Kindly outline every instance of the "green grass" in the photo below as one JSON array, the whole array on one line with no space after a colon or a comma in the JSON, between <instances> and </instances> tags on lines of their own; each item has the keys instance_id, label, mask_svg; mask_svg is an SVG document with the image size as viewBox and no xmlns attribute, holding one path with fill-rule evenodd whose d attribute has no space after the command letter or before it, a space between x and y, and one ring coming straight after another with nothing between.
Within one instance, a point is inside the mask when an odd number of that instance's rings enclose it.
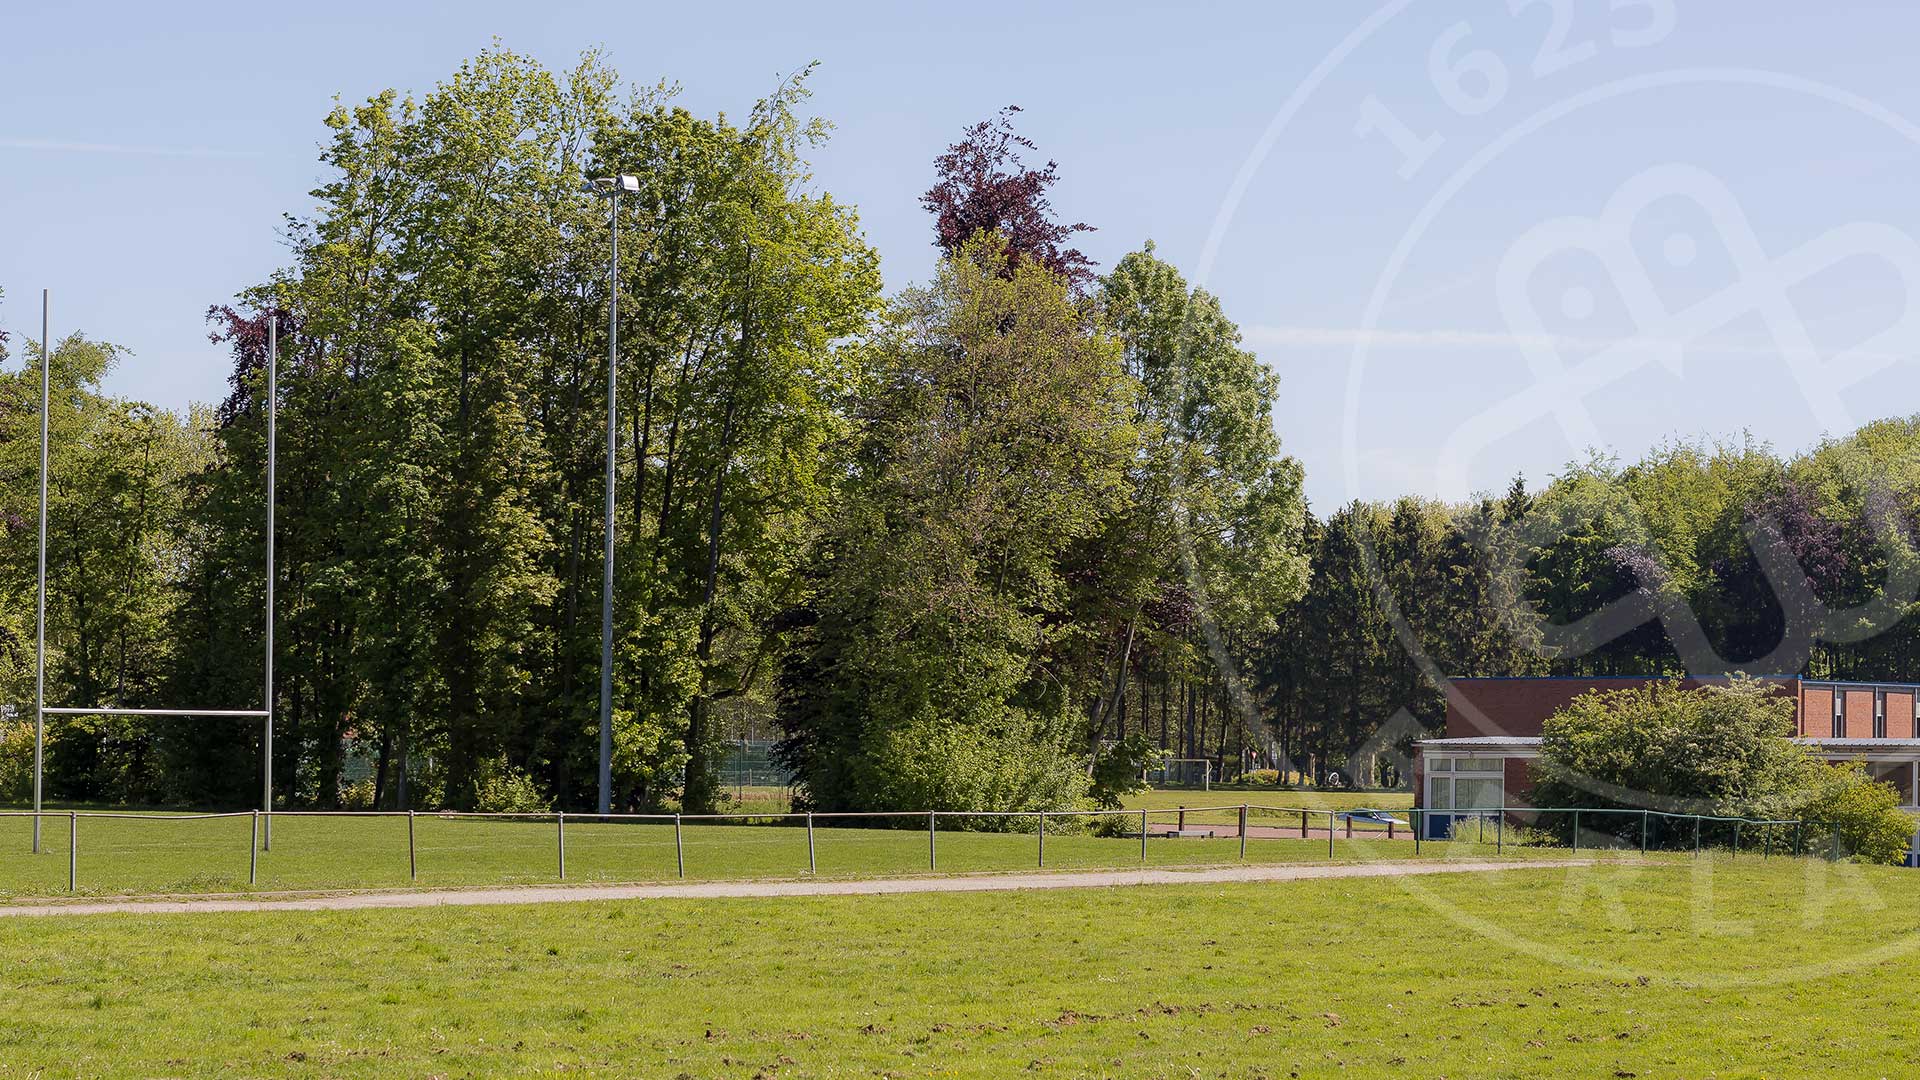
<instances>
[{"instance_id":1,"label":"green grass","mask_svg":"<svg viewBox=\"0 0 1920 1080\"><path fill-rule=\"evenodd\" d=\"M406 817L299 817L274 816L271 850L259 854L257 891L531 884L560 880L556 822L418 816L414 821L418 880L410 880ZM245 817L206 819L79 818L77 892L88 894L247 892L252 821ZM808 872L807 832L797 825L686 824L680 836L688 879L789 878ZM674 880L680 871L671 823L569 823L566 828L566 880L584 882ZM929 872L925 819L910 818L910 828L815 828L817 876L839 878L919 874ZM68 820L62 817L45 819L42 855L31 854L31 819L0 816L0 898L67 894ZM938 872L989 872L1033 869L1039 861L1038 836L1026 833L961 832L945 821L937 839ZM1045 842L1048 869L1141 866L1139 835L1104 837L1055 821ZM1145 864L1152 866L1229 864L1239 859L1239 840L1224 833L1218 839L1150 839ZM1326 861L1326 841L1254 839L1246 847L1252 862ZM1337 860L1415 858L1413 842L1366 837L1335 842ZM1444 858L1449 845L1429 844L1422 857ZM1172 823L1172 814L1155 814L1154 824Z\"/></svg>"},{"instance_id":2,"label":"green grass","mask_svg":"<svg viewBox=\"0 0 1920 1080\"><path fill-rule=\"evenodd\" d=\"M1132 810L1147 809L1153 812L1152 820L1155 825L1174 822L1175 817L1162 811L1176 811L1180 807L1188 807L1187 825L1214 826L1235 824L1241 804L1313 810L1381 809L1403 811L1412 806L1411 792L1358 792L1268 789L1253 788L1209 791L1156 789L1129 796L1123 805ZM1251 823L1299 827L1299 815L1257 809L1250 811ZM1310 818L1309 827L1323 829L1328 825L1324 813Z\"/></svg>"},{"instance_id":3,"label":"green grass","mask_svg":"<svg viewBox=\"0 0 1920 1080\"><path fill-rule=\"evenodd\" d=\"M203 916L114 916L0 921L0 1077L1009 1077L1858 1077L1920 1074L1920 1051L1905 1024L1920 971L1920 899L1909 872L1746 857L1471 875L986 894L619 902L521 907Z\"/></svg>"}]
</instances>

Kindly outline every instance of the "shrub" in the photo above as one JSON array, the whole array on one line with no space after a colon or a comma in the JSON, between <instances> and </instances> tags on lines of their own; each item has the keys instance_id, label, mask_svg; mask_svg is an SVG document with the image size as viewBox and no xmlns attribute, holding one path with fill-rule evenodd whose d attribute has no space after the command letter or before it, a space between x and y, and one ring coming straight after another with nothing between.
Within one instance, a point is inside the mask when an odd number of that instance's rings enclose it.
<instances>
[{"instance_id":1,"label":"shrub","mask_svg":"<svg viewBox=\"0 0 1920 1080\"><path fill-rule=\"evenodd\" d=\"M374 808L374 799L375 787L372 777L357 781L342 783L339 790L339 807L345 810L370 810Z\"/></svg>"},{"instance_id":2,"label":"shrub","mask_svg":"<svg viewBox=\"0 0 1920 1080\"><path fill-rule=\"evenodd\" d=\"M1263 786L1278 786L1281 781L1281 773L1274 769L1258 769L1245 773L1242 778L1243 782L1250 785Z\"/></svg>"},{"instance_id":3,"label":"shrub","mask_svg":"<svg viewBox=\"0 0 1920 1080\"><path fill-rule=\"evenodd\" d=\"M551 803L531 776L523 770L509 764L502 758L483 763L476 792L476 810L488 813L545 813L551 811Z\"/></svg>"},{"instance_id":4,"label":"shrub","mask_svg":"<svg viewBox=\"0 0 1920 1080\"><path fill-rule=\"evenodd\" d=\"M1900 863L1914 833L1914 822L1899 809L1900 796L1892 786L1870 780L1862 764L1832 767L1792 740L1794 701L1761 681L1737 675L1726 685L1687 690L1674 681L1583 695L1546 720L1533 800L1540 807L1610 807L1781 820L1803 819L1815 827L1813 841L1835 843L1843 855L1864 862ZM1635 815L1589 815L1585 831L1611 831L1625 840L1636 836L1640 825ZM1565 843L1571 828L1570 814L1543 815L1539 826Z\"/></svg>"},{"instance_id":5,"label":"shrub","mask_svg":"<svg viewBox=\"0 0 1920 1080\"><path fill-rule=\"evenodd\" d=\"M16 720L0 721L0 801L9 804L25 803L31 799L34 736L32 721Z\"/></svg>"},{"instance_id":6,"label":"shrub","mask_svg":"<svg viewBox=\"0 0 1920 1080\"><path fill-rule=\"evenodd\" d=\"M1806 780L1810 794L1798 812L1815 830L1814 836L1836 846L1841 856L1865 863L1901 864L1916 830L1913 819L1900 809L1900 795L1891 785L1871 780L1860 762L1836 766L1813 763Z\"/></svg>"},{"instance_id":7,"label":"shrub","mask_svg":"<svg viewBox=\"0 0 1920 1080\"><path fill-rule=\"evenodd\" d=\"M1794 702L1768 684L1737 675L1726 685L1683 690L1677 680L1582 695L1547 719L1543 728L1541 757L1535 762L1533 803L1541 807L1613 807L1736 816L1790 817L1804 795L1810 754L1792 741ZM1544 815L1540 825L1565 839L1571 830L1570 814ZM1624 836L1637 834L1638 820L1616 814ZM1607 820L1596 817L1587 827L1605 830Z\"/></svg>"},{"instance_id":8,"label":"shrub","mask_svg":"<svg viewBox=\"0 0 1920 1080\"><path fill-rule=\"evenodd\" d=\"M1168 752L1158 748L1144 731L1135 731L1116 741L1102 744L1093 764L1092 778L1089 794L1096 806L1102 809L1117 809L1121 807L1125 796L1145 790L1147 786L1142 777L1148 769L1158 766Z\"/></svg>"}]
</instances>

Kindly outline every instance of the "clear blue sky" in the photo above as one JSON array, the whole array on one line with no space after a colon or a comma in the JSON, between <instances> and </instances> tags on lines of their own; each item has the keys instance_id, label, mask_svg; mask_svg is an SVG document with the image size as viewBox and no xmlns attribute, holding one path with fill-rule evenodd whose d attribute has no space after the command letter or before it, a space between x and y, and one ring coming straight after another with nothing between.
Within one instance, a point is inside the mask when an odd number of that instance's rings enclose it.
<instances>
[{"instance_id":1,"label":"clear blue sky","mask_svg":"<svg viewBox=\"0 0 1920 1080\"><path fill-rule=\"evenodd\" d=\"M1920 12L1897 3L1850 3L1843 18L1799 5L1690 1L1667 25L1658 0L1572 0L1563 34L1546 0L1511 11L1507 0L1407 3L1339 51L1373 11L1365 4L1068 5L459 3L150 4L0 6L0 274L0 326L37 337L39 288L55 290L56 333L79 328L132 349L112 389L174 407L222 395L226 359L205 341L202 313L282 262L281 215L306 209L324 111L388 87L422 92L495 37L558 68L596 44L629 81L679 80L696 110L742 110L785 72L819 59L813 107L839 128L815 163L820 184L857 205L893 288L925 277L931 265L928 222L917 204L933 156L968 123L1017 102L1025 131L1062 167L1056 205L1100 228L1082 245L1104 265L1151 237L1162 254L1219 293L1261 357L1284 377L1277 424L1287 447L1305 461L1314 508L1406 491L1455 497L1522 472L1537 484L1590 444L1633 457L1668 437L1750 433L1788 450L1920 402L1920 247L1920 132L1920 81L1911 58Z\"/></svg>"}]
</instances>

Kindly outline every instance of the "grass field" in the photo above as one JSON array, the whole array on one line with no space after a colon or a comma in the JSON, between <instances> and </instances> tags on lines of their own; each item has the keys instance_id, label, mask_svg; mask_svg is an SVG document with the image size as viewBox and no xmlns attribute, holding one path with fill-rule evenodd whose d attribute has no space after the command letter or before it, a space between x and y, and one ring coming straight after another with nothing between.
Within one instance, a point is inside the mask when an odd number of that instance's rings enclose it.
<instances>
[{"instance_id":1,"label":"grass field","mask_svg":"<svg viewBox=\"0 0 1920 1080\"><path fill-rule=\"evenodd\" d=\"M561 879L556 822L418 816L413 823L418 880L409 879L408 822L404 817L298 817L275 815L271 850L258 855L258 891L546 883ZM592 882L676 879L682 855L689 879L796 877L808 873L807 831L801 826L687 824L677 851L672 824L569 822L566 828L566 881ZM174 819L83 817L78 822L77 892L88 895L247 891L252 820L244 817ZM814 861L820 877L896 876L930 871L924 818L910 818L906 828L816 828ZM0 816L0 898L67 894L69 822L63 817L45 818L42 855L31 855L31 819ZM938 872L987 872L1031 869L1039 863L1039 837L1026 833L961 832L946 822L937 839ZM1047 868L1132 867L1142 865L1137 819L1128 818L1129 836L1101 837L1056 821L1044 845ZM1239 842L1224 836L1218 839L1149 840L1147 866L1207 865L1238 861ZM1247 859L1256 862L1326 861L1326 841L1260 839L1248 842ZM1416 857L1411 840L1343 839L1335 844L1336 859L1403 859ZM1449 845L1426 845L1425 858L1445 858ZM1173 823L1173 814L1156 813L1154 823ZM1238 811L1221 811L1222 824Z\"/></svg>"},{"instance_id":2,"label":"grass field","mask_svg":"<svg viewBox=\"0 0 1920 1080\"><path fill-rule=\"evenodd\" d=\"M1180 807L1238 807L1242 802L1296 808L1341 810L1355 808L1404 809L1412 805L1411 792L1358 792L1254 788L1219 788L1209 791L1181 789L1156 789L1130 796L1123 801L1125 808L1159 810ZM792 807L787 788L759 786L728 787L729 810L753 813L784 813Z\"/></svg>"},{"instance_id":3,"label":"grass field","mask_svg":"<svg viewBox=\"0 0 1920 1080\"><path fill-rule=\"evenodd\" d=\"M1155 789L1128 797L1124 804L1128 809L1169 810L1178 808L1232 807L1233 811L1225 814L1189 814L1189 820L1212 824L1231 822L1237 815L1237 808L1243 804L1315 810L1377 809L1404 810L1412 806L1411 792L1361 792L1259 789L1206 791ZM1255 810L1255 818L1281 816ZM1325 827L1323 817L1315 827Z\"/></svg>"},{"instance_id":4,"label":"grass field","mask_svg":"<svg viewBox=\"0 0 1920 1080\"><path fill-rule=\"evenodd\" d=\"M957 895L618 902L478 909L68 918L0 922L0 1076L69 1077L1003 1077L1015 1075L1153 1077L1885 1077L1920 1073L1920 1052L1903 1023L1920 973L1920 897L1908 872L1747 857L1436 877ZM1455 920L1488 919L1485 933Z\"/></svg>"}]
</instances>

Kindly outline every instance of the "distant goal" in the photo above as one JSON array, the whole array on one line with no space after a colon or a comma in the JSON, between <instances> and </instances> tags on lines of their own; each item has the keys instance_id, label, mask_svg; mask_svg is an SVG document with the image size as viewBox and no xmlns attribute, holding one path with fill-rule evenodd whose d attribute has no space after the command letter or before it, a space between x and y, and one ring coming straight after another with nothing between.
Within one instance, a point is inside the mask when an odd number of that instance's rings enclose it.
<instances>
[{"instance_id":1,"label":"distant goal","mask_svg":"<svg viewBox=\"0 0 1920 1080\"><path fill-rule=\"evenodd\" d=\"M1218 776L1216 763L1211 759L1194 759L1168 758L1145 770L1142 777L1143 781L1152 787L1173 788L1196 788L1202 790L1210 790L1211 784Z\"/></svg>"}]
</instances>

